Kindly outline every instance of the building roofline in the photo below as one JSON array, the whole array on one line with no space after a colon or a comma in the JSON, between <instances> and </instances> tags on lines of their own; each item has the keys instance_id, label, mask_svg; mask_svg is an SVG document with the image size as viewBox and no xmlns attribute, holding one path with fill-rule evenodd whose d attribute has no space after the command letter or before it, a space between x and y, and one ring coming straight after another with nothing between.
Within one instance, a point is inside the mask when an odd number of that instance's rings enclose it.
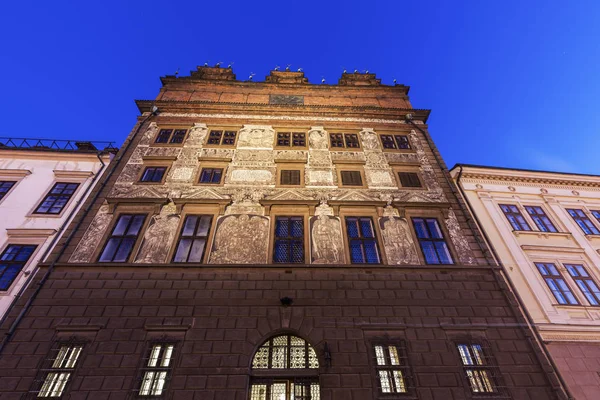
<instances>
[{"instance_id":1,"label":"building roofline","mask_svg":"<svg viewBox=\"0 0 600 400\"><path fill-rule=\"evenodd\" d=\"M496 170L503 171L513 171L528 172L544 174L553 174L573 176L589 177L596 178L600 178L600 175L591 174L575 173L555 171L545 170L526 169L520 168L503 167L495 166L490 166L474 164L461 163L457 163L449 170L452 171L455 169L460 167L475 168Z\"/></svg>"}]
</instances>

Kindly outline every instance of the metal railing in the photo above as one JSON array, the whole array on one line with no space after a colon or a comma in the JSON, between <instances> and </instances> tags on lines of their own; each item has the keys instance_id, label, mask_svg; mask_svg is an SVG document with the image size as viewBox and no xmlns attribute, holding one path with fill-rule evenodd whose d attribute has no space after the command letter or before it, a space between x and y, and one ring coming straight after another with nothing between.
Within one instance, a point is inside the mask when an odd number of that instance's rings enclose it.
<instances>
[{"instance_id":1,"label":"metal railing","mask_svg":"<svg viewBox=\"0 0 600 400\"><path fill-rule=\"evenodd\" d=\"M90 152L96 152L100 151L115 152L119 149L115 146L115 142L101 141L81 141L56 139L26 138L0 137L0 149L22 149L48 151L67 151Z\"/></svg>"}]
</instances>

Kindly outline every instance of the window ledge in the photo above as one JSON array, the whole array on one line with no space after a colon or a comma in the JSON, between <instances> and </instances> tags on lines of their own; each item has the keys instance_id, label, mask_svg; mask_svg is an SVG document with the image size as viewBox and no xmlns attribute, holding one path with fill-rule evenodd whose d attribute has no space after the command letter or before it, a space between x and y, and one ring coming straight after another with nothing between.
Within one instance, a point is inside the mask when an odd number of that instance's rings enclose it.
<instances>
[{"instance_id":1,"label":"window ledge","mask_svg":"<svg viewBox=\"0 0 600 400\"><path fill-rule=\"evenodd\" d=\"M600 235L598 234L590 234L588 235L584 235L589 239L600 239Z\"/></svg>"},{"instance_id":2,"label":"window ledge","mask_svg":"<svg viewBox=\"0 0 600 400\"><path fill-rule=\"evenodd\" d=\"M522 236L536 236L540 238L545 238L547 239L551 237L557 237L572 238L572 234L568 232L553 232L531 231L519 231L513 230L513 234L517 237ZM600 238L600 234L598 237Z\"/></svg>"}]
</instances>

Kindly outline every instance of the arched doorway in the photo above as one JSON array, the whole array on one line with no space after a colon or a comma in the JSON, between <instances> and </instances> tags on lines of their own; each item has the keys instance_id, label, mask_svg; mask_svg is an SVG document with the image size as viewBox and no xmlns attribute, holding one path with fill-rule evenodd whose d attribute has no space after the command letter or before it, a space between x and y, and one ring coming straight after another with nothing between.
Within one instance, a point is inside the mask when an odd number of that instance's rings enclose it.
<instances>
[{"instance_id":1,"label":"arched doorway","mask_svg":"<svg viewBox=\"0 0 600 400\"><path fill-rule=\"evenodd\" d=\"M285 334L272 337L263 343L254 354L251 367L250 400L320 400L320 389L318 375L319 362L315 350L308 342L301 338L290 334Z\"/></svg>"}]
</instances>

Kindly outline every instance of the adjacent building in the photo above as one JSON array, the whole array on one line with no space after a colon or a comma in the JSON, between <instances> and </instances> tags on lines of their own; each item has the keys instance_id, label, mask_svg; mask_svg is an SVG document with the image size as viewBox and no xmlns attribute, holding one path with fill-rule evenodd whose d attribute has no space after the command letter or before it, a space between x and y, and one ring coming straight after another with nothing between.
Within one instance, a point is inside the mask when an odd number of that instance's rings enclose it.
<instances>
[{"instance_id":1,"label":"adjacent building","mask_svg":"<svg viewBox=\"0 0 600 400\"><path fill-rule=\"evenodd\" d=\"M38 262L42 261L80 207L93 185L105 170L110 160L110 152L102 150L108 146L108 150L114 149L112 144L58 140L11 138L0 138L0 322L16 298L36 272ZM96 149L97 145L103 145L101 150Z\"/></svg>"},{"instance_id":2,"label":"adjacent building","mask_svg":"<svg viewBox=\"0 0 600 400\"><path fill-rule=\"evenodd\" d=\"M276 400L389 399L470 399L474 398L547 399L566 398L556 374L529 329L488 250L463 211L450 176L427 131L428 110L414 109L409 102L407 85L383 85L374 74L344 73L336 85L311 85L303 72L272 71L263 82L237 80L231 68L199 67L188 76L164 76L157 99L137 101L141 116L101 183L42 268L46 278L27 291L0 330L11 328L0 345L0 392L3 398L125 399L130 398Z\"/></svg>"},{"instance_id":3,"label":"adjacent building","mask_svg":"<svg viewBox=\"0 0 600 400\"><path fill-rule=\"evenodd\" d=\"M600 176L467 165L458 164L451 172L478 222L524 305L574 398L586 400L600 399Z\"/></svg>"}]
</instances>

